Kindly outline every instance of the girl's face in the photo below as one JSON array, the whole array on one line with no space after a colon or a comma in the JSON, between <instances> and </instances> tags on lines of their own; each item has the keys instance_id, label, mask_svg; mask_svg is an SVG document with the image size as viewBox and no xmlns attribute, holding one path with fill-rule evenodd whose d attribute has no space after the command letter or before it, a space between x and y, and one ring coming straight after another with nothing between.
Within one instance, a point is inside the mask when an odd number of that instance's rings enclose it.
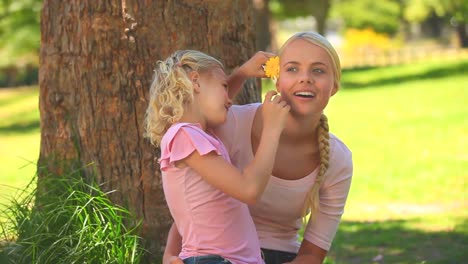
<instances>
[{"instance_id":1,"label":"girl's face","mask_svg":"<svg viewBox=\"0 0 468 264\"><path fill-rule=\"evenodd\" d=\"M228 96L228 91L227 80L228 78L225 73L221 68L215 68L209 72L200 74L199 83L198 103L203 120L206 126L212 128L226 122L227 112L232 103Z\"/></svg>"},{"instance_id":2,"label":"girl's face","mask_svg":"<svg viewBox=\"0 0 468 264\"><path fill-rule=\"evenodd\" d=\"M336 93L337 89L334 84L334 70L331 59L326 51L322 48L304 39L296 39L287 45L280 56L280 76L276 84L277 90L281 93L282 97L291 107L291 113L305 116L315 114L321 114L328 103L330 97Z\"/></svg>"}]
</instances>

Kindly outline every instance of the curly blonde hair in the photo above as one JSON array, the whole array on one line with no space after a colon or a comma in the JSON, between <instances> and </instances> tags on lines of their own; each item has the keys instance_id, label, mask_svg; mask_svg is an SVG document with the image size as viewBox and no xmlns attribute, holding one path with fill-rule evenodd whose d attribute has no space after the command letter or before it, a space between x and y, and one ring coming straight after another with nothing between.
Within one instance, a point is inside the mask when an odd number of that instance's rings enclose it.
<instances>
[{"instance_id":1,"label":"curly blonde hair","mask_svg":"<svg viewBox=\"0 0 468 264\"><path fill-rule=\"evenodd\" d=\"M303 214L304 218L310 211L313 219L315 215L314 213L319 209L320 199L320 188L324 180L326 172L329 166L330 151L329 140L329 133L328 118L323 114L322 114L317 130L319 152L320 158L320 165L318 174L312 187L307 194L306 197L303 208ZM324 49L328 54L332 62L334 78L334 86L339 90L341 75L341 66L339 57L336 51L326 38L315 32L299 32L289 38L283 45L279 51L280 55L286 47L292 42L297 39L302 39L307 41Z\"/></svg>"},{"instance_id":2,"label":"curly blonde hair","mask_svg":"<svg viewBox=\"0 0 468 264\"><path fill-rule=\"evenodd\" d=\"M180 50L175 52L164 61L158 61L156 67L152 83L150 89L150 97L148 106L145 117L145 137L149 138L150 143L158 147L164 134L172 124L178 122L184 113L184 107L191 103L193 99L193 87L192 82L189 76L190 72L195 71L201 73L209 72L215 68L220 68L224 70L223 64L218 60L202 52L193 50Z\"/></svg>"}]
</instances>

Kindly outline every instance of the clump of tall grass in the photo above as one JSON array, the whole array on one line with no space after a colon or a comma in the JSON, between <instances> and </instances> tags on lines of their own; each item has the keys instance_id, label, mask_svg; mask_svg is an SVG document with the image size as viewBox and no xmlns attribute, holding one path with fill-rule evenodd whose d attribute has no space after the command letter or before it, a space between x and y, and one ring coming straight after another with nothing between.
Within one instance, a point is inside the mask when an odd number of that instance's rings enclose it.
<instances>
[{"instance_id":1,"label":"clump of tall grass","mask_svg":"<svg viewBox=\"0 0 468 264\"><path fill-rule=\"evenodd\" d=\"M11 203L1 211L2 217L1 227L3 231L0 243L0 263L139 263L143 253L139 237L135 234L137 225L128 210L114 204L110 200L107 193L103 192L95 181L89 180L84 177L83 168L58 176L41 174L41 179L38 187L27 188L17 197L11 199ZM133 228L126 228L132 223Z\"/></svg>"}]
</instances>

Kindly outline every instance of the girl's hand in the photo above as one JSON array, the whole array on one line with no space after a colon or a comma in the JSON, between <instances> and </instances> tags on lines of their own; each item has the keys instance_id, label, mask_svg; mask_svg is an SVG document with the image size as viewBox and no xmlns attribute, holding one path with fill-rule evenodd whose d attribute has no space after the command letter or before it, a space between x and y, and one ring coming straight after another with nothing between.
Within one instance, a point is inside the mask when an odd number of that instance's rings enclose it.
<instances>
[{"instance_id":1,"label":"girl's hand","mask_svg":"<svg viewBox=\"0 0 468 264\"><path fill-rule=\"evenodd\" d=\"M184 264L184 263L180 258L176 256L171 256L173 257L170 257L167 263L168 264Z\"/></svg>"},{"instance_id":2,"label":"girl's hand","mask_svg":"<svg viewBox=\"0 0 468 264\"><path fill-rule=\"evenodd\" d=\"M283 129L285 125L287 116L290 110L290 106L285 102L287 101L282 100L281 95L274 91L270 91L266 93L264 102L262 106L262 113L263 119L264 129L269 130L276 131L280 133Z\"/></svg>"},{"instance_id":3,"label":"girl's hand","mask_svg":"<svg viewBox=\"0 0 468 264\"><path fill-rule=\"evenodd\" d=\"M229 76L228 81L229 90L228 94L231 99L235 97L241 89L242 85L246 79L253 77L262 78L266 77L265 73L262 66L264 65L269 58L275 56L275 54L259 51L246 62L241 66L235 69L231 75Z\"/></svg>"},{"instance_id":4,"label":"girl's hand","mask_svg":"<svg viewBox=\"0 0 468 264\"><path fill-rule=\"evenodd\" d=\"M270 57L272 57L276 56L275 54L267 52L260 51L256 53L255 53L249 60L239 67L238 71L246 77L250 77L265 78L266 76L263 67L262 67Z\"/></svg>"}]
</instances>

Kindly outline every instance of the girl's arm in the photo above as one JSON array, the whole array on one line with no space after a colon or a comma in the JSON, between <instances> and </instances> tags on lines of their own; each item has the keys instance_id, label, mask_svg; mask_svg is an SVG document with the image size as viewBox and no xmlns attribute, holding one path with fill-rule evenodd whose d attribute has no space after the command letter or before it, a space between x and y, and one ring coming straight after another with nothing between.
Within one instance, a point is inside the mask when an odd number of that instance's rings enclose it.
<instances>
[{"instance_id":1,"label":"girl's arm","mask_svg":"<svg viewBox=\"0 0 468 264\"><path fill-rule=\"evenodd\" d=\"M163 264L183 264L183 261L179 258L177 257L181 251L182 239L174 223L173 223L169 231L166 245L163 257Z\"/></svg>"},{"instance_id":2,"label":"girl's arm","mask_svg":"<svg viewBox=\"0 0 468 264\"><path fill-rule=\"evenodd\" d=\"M181 162L190 167L201 176L204 180L225 193L235 198L248 204L254 204L259 199L265 188L272 171L278 145L280 135L284 127L285 121L290 108L285 101L282 101L280 95L276 96L272 99L276 92L271 91L266 94L264 103L262 106L262 112L264 125L258 149L252 162L241 172L235 167L220 156L213 152L207 154L202 156L196 151L191 154Z\"/></svg>"},{"instance_id":3,"label":"girl's arm","mask_svg":"<svg viewBox=\"0 0 468 264\"><path fill-rule=\"evenodd\" d=\"M259 51L246 62L238 68L234 70L232 74L230 75L228 80L229 92L229 98L234 98L238 93L241 89L243 84L247 78L255 77L257 78L261 78L265 77L265 73L262 67L266 62L269 58L274 56L276 54Z\"/></svg>"}]
</instances>

